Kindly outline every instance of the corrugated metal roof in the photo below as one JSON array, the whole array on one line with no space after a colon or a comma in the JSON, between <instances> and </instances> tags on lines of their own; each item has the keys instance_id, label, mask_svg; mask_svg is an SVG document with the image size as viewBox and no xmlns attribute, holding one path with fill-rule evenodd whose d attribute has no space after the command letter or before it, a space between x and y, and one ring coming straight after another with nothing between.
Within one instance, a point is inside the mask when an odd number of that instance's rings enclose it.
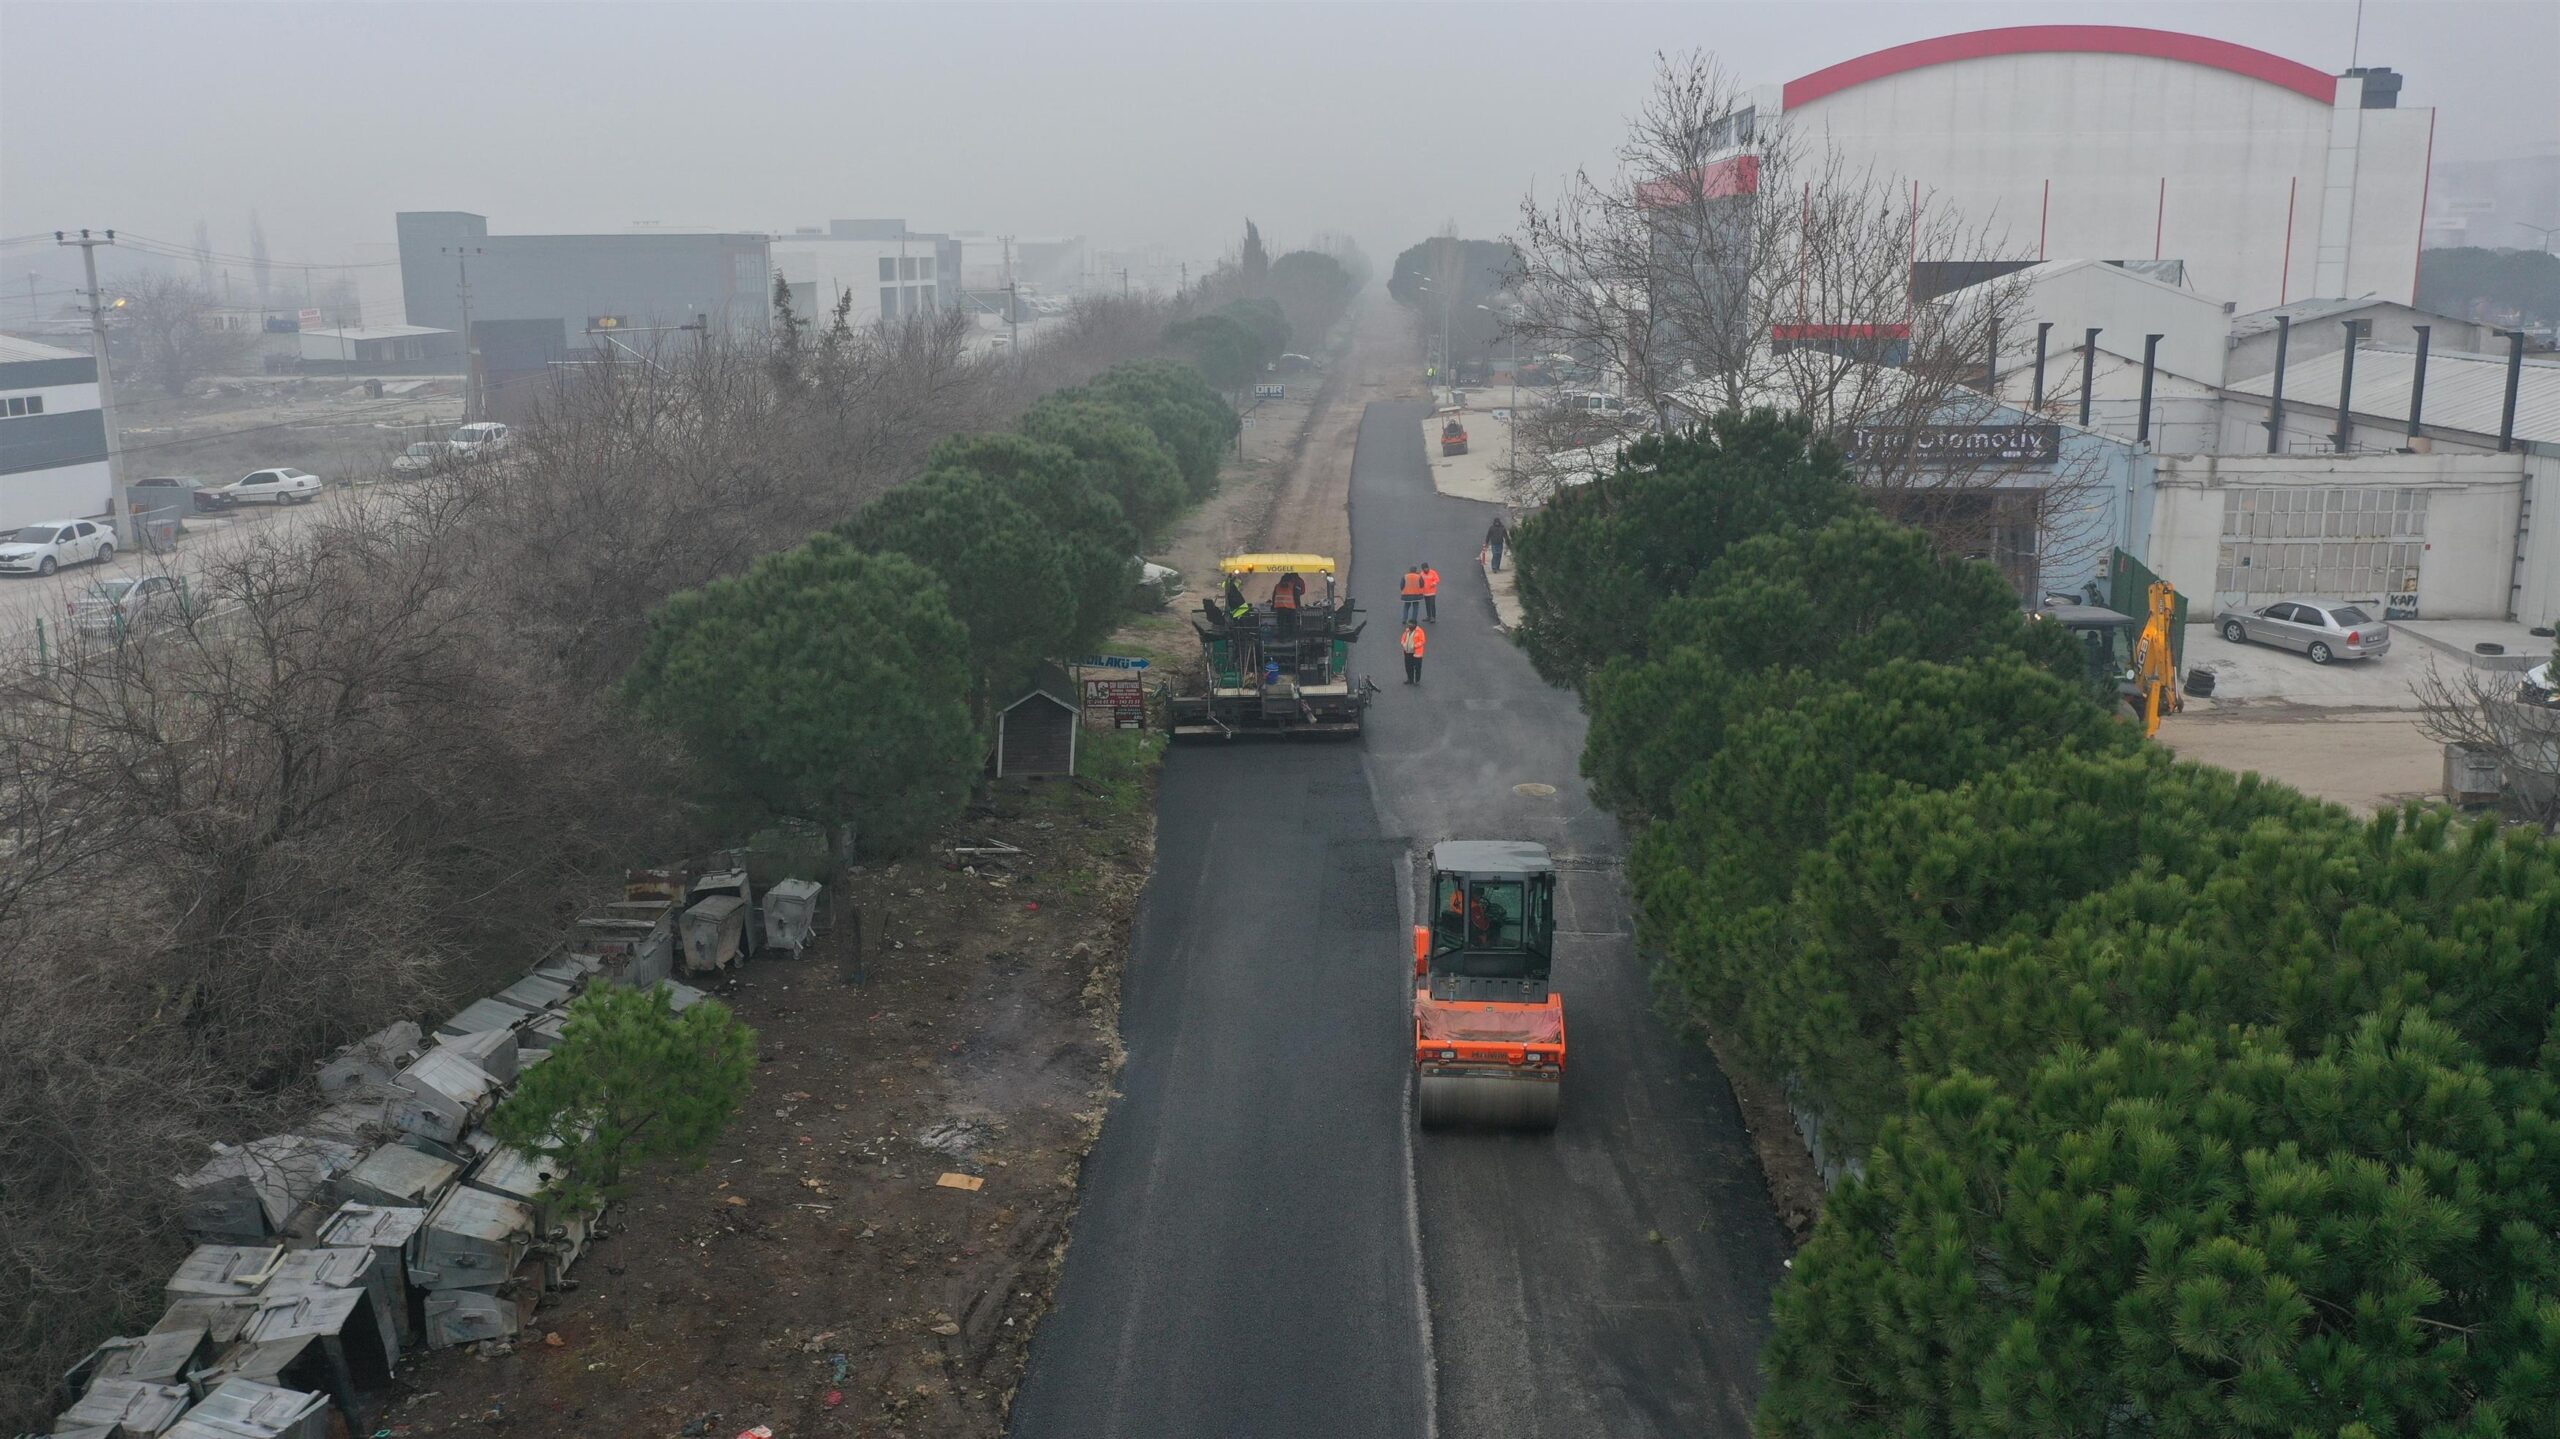
<instances>
[{"instance_id":1,"label":"corrugated metal roof","mask_svg":"<svg viewBox=\"0 0 2560 1439\"><path fill-rule=\"evenodd\" d=\"M0 335L0 363L89 359L94 357L88 352L61 348L14 336Z\"/></svg>"},{"instance_id":2,"label":"corrugated metal roof","mask_svg":"<svg viewBox=\"0 0 2560 1439\"><path fill-rule=\"evenodd\" d=\"M2290 316L2297 325L2387 303L2373 292L2358 297L2305 300L2235 315L2231 320L2230 335L2235 339L2275 330L2280 316Z\"/></svg>"},{"instance_id":3,"label":"corrugated metal roof","mask_svg":"<svg viewBox=\"0 0 2560 1439\"><path fill-rule=\"evenodd\" d=\"M2428 357L2422 423L2429 428L2465 431L2494 439L2500 428L2507 374L2506 355L2436 349ZM2415 365L2413 349L2375 346L2358 348L2349 409L2356 415L2381 425L2406 420ZM2560 445L2560 357L2527 355L2520 378L2515 434L2519 440ZM2285 386L2287 405L2335 411L2344 351L2288 365ZM2263 398L2273 395L2272 373L2229 383L2229 392Z\"/></svg>"},{"instance_id":4,"label":"corrugated metal roof","mask_svg":"<svg viewBox=\"0 0 2560 1439\"><path fill-rule=\"evenodd\" d=\"M304 336L332 340L344 340L354 342L385 340L420 336L449 334L454 332L444 329L411 325L306 329L299 332Z\"/></svg>"}]
</instances>

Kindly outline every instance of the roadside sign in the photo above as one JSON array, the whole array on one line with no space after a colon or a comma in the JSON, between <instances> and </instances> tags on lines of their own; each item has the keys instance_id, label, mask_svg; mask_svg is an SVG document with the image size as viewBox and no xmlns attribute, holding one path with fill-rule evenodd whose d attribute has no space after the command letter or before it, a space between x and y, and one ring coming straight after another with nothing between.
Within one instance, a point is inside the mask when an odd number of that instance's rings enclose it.
<instances>
[{"instance_id":1,"label":"roadside sign","mask_svg":"<svg viewBox=\"0 0 2560 1439\"><path fill-rule=\"evenodd\" d=\"M1089 655L1074 661L1078 666L1134 670L1144 670L1150 667L1150 661L1143 657L1136 657L1101 655Z\"/></svg>"},{"instance_id":2,"label":"roadside sign","mask_svg":"<svg viewBox=\"0 0 2560 1439\"><path fill-rule=\"evenodd\" d=\"M1084 712L1087 723L1095 726L1119 729L1143 729L1145 718L1143 682L1133 675L1125 677L1088 678L1084 682Z\"/></svg>"},{"instance_id":3,"label":"roadside sign","mask_svg":"<svg viewBox=\"0 0 2560 1439\"><path fill-rule=\"evenodd\" d=\"M1286 384L1257 384L1254 397L1263 400L1278 400L1286 398Z\"/></svg>"},{"instance_id":4,"label":"roadside sign","mask_svg":"<svg viewBox=\"0 0 2560 1439\"><path fill-rule=\"evenodd\" d=\"M323 312L317 308L304 308L299 311L298 321L299 329L306 332L319 330L322 326L324 318Z\"/></svg>"}]
</instances>

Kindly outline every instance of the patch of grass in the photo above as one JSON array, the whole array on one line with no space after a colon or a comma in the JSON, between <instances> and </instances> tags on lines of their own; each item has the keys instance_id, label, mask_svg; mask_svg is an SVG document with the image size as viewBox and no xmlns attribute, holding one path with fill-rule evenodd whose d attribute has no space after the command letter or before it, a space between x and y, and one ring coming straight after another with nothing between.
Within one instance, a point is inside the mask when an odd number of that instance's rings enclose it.
<instances>
[{"instance_id":1,"label":"patch of grass","mask_svg":"<svg viewBox=\"0 0 2560 1439\"><path fill-rule=\"evenodd\" d=\"M1091 821L1121 820L1143 812L1150 802L1149 778L1161 759L1166 740L1157 731L1087 730L1079 737L1075 780L1037 785L1025 794L1031 808L1061 817Z\"/></svg>"}]
</instances>

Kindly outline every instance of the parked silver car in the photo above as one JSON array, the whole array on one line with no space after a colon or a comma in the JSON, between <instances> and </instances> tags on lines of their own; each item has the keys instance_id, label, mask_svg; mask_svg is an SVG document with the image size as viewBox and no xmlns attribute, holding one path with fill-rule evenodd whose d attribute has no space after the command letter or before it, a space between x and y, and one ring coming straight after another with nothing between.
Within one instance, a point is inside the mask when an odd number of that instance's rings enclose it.
<instances>
[{"instance_id":1,"label":"parked silver car","mask_svg":"<svg viewBox=\"0 0 2560 1439\"><path fill-rule=\"evenodd\" d=\"M102 578L66 602L70 617L81 633L95 637L116 638L185 618L187 594L182 579L168 575Z\"/></svg>"},{"instance_id":2,"label":"parked silver car","mask_svg":"<svg viewBox=\"0 0 2560 1439\"><path fill-rule=\"evenodd\" d=\"M2335 659L2371 658L2389 652L2391 629L2359 604L2288 597L2248 614L2223 615L2219 632L2232 643L2258 643L2295 650L2324 665Z\"/></svg>"}]
</instances>

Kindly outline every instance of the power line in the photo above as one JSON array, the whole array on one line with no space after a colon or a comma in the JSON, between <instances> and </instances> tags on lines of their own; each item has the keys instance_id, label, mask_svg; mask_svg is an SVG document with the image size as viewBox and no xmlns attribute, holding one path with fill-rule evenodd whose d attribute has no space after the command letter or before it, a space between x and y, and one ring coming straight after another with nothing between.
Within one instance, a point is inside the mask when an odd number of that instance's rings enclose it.
<instances>
[{"instance_id":1,"label":"power line","mask_svg":"<svg viewBox=\"0 0 2560 1439\"><path fill-rule=\"evenodd\" d=\"M217 262L225 265L252 266L262 263L254 257L208 249L119 231L119 245L162 258ZM402 262L393 260L336 263L274 260L263 261L271 269L289 269L311 271L338 271L362 268L388 268L397 266ZM0 249L28 247L52 241L50 232L0 239Z\"/></svg>"}]
</instances>

